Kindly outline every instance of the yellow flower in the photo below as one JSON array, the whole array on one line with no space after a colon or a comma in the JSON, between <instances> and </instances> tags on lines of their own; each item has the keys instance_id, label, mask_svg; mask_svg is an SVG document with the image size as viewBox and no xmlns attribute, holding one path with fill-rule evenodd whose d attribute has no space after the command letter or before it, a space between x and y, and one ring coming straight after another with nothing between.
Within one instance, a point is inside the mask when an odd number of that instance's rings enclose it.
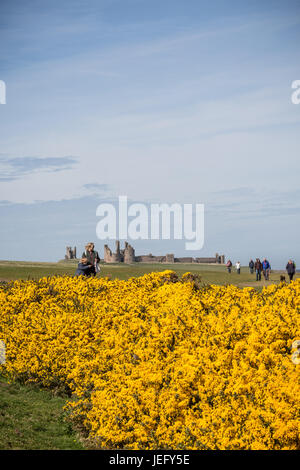
<instances>
[{"instance_id":1,"label":"yellow flower","mask_svg":"<svg viewBox=\"0 0 300 470\"><path fill-rule=\"evenodd\" d=\"M125 281L102 278L46 277L36 281L15 281L0 289L0 337L6 345L6 362L0 366L0 371L12 379L38 383L43 386L67 391L71 396L67 408L73 420L82 424L91 439L103 448L154 449L299 449L299 429L299 365L292 361L293 345L300 336L300 281L266 287L260 293L250 288L240 289L234 286L201 286L200 280L190 273L185 273L180 280L172 270L159 273L152 273Z\"/></svg>"}]
</instances>

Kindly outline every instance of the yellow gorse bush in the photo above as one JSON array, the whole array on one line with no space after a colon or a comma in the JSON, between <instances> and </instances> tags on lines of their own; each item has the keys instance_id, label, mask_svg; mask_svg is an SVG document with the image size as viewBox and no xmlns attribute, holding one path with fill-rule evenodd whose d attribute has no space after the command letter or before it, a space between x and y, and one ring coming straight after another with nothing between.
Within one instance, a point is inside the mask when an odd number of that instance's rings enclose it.
<instances>
[{"instance_id":1,"label":"yellow gorse bush","mask_svg":"<svg viewBox=\"0 0 300 470\"><path fill-rule=\"evenodd\" d=\"M293 342L300 338L299 301L300 281L266 287L260 293L251 288L242 289L232 286L201 286L191 273L186 273L180 280L173 271L165 271L123 281L106 279L65 277L43 278L37 281L16 281L0 288L0 337L6 344L6 362L0 367L0 371L12 378L36 382L43 386L61 388L73 394L68 407L71 417L82 425L91 440L103 448L152 449L300 449L299 364L291 360Z\"/></svg>"}]
</instances>

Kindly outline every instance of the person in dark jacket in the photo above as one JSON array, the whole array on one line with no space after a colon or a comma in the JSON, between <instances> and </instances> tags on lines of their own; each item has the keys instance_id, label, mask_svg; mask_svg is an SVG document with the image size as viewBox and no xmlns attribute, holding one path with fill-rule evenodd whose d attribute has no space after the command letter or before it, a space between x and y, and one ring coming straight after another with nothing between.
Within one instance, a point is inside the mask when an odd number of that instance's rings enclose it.
<instances>
[{"instance_id":1,"label":"person in dark jacket","mask_svg":"<svg viewBox=\"0 0 300 470\"><path fill-rule=\"evenodd\" d=\"M231 273L232 264L231 260L228 260L227 264L226 265L228 272L229 273Z\"/></svg>"},{"instance_id":2,"label":"person in dark jacket","mask_svg":"<svg viewBox=\"0 0 300 470\"><path fill-rule=\"evenodd\" d=\"M287 264L286 267L286 268L290 281L291 282L295 273L296 269L295 263L290 259Z\"/></svg>"},{"instance_id":3,"label":"person in dark jacket","mask_svg":"<svg viewBox=\"0 0 300 470\"><path fill-rule=\"evenodd\" d=\"M254 266L256 274L256 281L260 281L261 279L262 263L261 263L259 258L257 258Z\"/></svg>"},{"instance_id":4,"label":"person in dark jacket","mask_svg":"<svg viewBox=\"0 0 300 470\"><path fill-rule=\"evenodd\" d=\"M87 258L88 264L89 264L93 267L91 269L91 273L94 277L96 274L96 265L100 262L100 258L98 253L94 248L94 243L91 242L87 244L85 248L85 251L82 256Z\"/></svg>"},{"instance_id":5,"label":"person in dark jacket","mask_svg":"<svg viewBox=\"0 0 300 470\"><path fill-rule=\"evenodd\" d=\"M264 273L265 280L269 280L269 276L271 268L269 261L265 258L264 259L262 263L263 275Z\"/></svg>"},{"instance_id":6,"label":"person in dark jacket","mask_svg":"<svg viewBox=\"0 0 300 470\"><path fill-rule=\"evenodd\" d=\"M82 257L78 265L76 272L75 271L75 276L79 276L81 275L85 276L89 276L93 267L91 264L88 264L88 261L86 257Z\"/></svg>"},{"instance_id":7,"label":"person in dark jacket","mask_svg":"<svg viewBox=\"0 0 300 470\"><path fill-rule=\"evenodd\" d=\"M251 259L249 263L249 265L250 273L253 274L254 272L254 261Z\"/></svg>"}]
</instances>

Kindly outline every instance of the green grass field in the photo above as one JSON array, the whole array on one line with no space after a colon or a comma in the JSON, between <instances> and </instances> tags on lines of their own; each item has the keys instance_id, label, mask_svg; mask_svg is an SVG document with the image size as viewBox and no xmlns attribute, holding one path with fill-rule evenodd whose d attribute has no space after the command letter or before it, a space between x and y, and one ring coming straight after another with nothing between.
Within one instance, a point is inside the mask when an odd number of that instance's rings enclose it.
<instances>
[{"instance_id":1,"label":"green grass field","mask_svg":"<svg viewBox=\"0 0 300 470\"><path fill-rule=\"evenodd\" d=\"M63 408L66 402L65 397L54 396L52 392L40 389L35 386L25 386L18 383L9 383L2 377L0 377L0 450L77 450L84 449L71 427L64 418L64 413Z\"/></svg>"},{"instance_id":2,"label":"green grass field","mask_svg":"<svg viewBox=\"0 0 300 470\"><path fill-rule=\"evenodd\" d=\"M176 271L180 276L188 270L201 276L203 283L226 284L231 283L240 287L244 287L248 286L259 287L273 283L278 283L280 279L280 274L286 274L282 271L274 271L271 273L270 280L266 281L262 278L261 282L256 282L255 275L251 275L247 267L242 267L240 276L233 269L231 274L227 273L226 267L222 265L213 265L181 264L177 263L173 264L158 264L135 263L130 265L118 264L101 264L101 273L97 276L124 279L139 276L152 271L162 271L168 269ZM37 279L44 276L65 275L74 275L78 261L72 260L55 263L27 262L17 261L0 261L0 281L6 281L20 279ZM300 277L298 272L295 277Z\"/></svg>"}]
</instances>

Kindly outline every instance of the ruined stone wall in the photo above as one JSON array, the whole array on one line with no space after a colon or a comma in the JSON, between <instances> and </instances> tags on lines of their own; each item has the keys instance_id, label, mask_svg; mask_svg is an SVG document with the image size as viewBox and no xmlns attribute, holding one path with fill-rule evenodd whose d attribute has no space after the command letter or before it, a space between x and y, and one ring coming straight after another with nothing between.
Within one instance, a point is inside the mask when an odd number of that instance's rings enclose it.
<instances>
[{"instance_id":1,"label":"ruined stone wall","mask_svg":"<svg viewBox=\"0 0 300 470\"><path fill-rule=\"evenodd\" d=\"M124 256L121 254L120 247L120 243L118 239L116 242L116 252L112 254L113 260L112 262L122 262L124 260Z\"/></svg>"},{"instance_id":2,"label":"ruined stone wall","mask_svg":"<svg viewBox=\"0 0 300 470\"><path fill-rule=\"evenodd\" d=\"M118 263L122 262L127 263L131 263L135 261L135 252L132 246L130 245L126 242L125 245L125 249L123 250L120 249L120 243L117 239L116 244L116 251L113 253L109 247L107 246L109 245L104 245L104 262L109 263Z\"/></svg>"},{"instance_id":3,"label":"ruined stone wall","mask_svg":"<svg viewBox=\"0 0 300 470\"><path fill-rule=\"evenodd\" d=\"M130 264L136 261L135 256L135 251L133 247L126 242L125 241L124 258L124 263L129 264Z\"/></svg>"},{"instance_id":4,"label":"ruined stone wall","mask_svg":"<svg viewBox=\"0 0 300 470\"><path fill-rule=\"evenodd\" d=\"M75 247L72 249L71 247L67 246L66 249L65 259L76 259L76 247Z\"/></svg>"},{"instance_id":5,"label":"ruined stone wall","mask_svg":"<svg viewBox=\"0 0 300 470\"><path fill-rule=\"evenodd\" d=\"M112 262L111 259L112 257L112 253L109 247L107 246L109 245L104 245L104 262L108 263Z\"/></svg>"},{"instance_id":6,"label":"ruined stone wall","mask_svg":"<svg viewBox=\"0 0 300 470\"><path fill-rule=\"evenodd\" d=\"M197 263L217 263L216 258L210 257L204 258L205 257L201 258L197 258L195 259Z\"/></svg>"},{"instance_id":7,"label":"ruined stone wall","mask_svg":"<svg viewBox=\"0 0 300 470\"><path fill-rule=\"evenodd\" d=\"M127 242L125 242L125 248L121 250L120 247L120 243L117 239L116 244L116 250L113 254L108 245L104 245L104 262L109 263L116 263L123 262L129 264L134 262L151 263L204 263L225 264L225 256L216 253L215 257L202 257L204 258L183 257L175 258L173 254L168 254L164 256L153 256L152 254L135 256L135 251L133 247Z\"/></svg>"},{"instance_id":8,"label":"ruined stone wall","mask_svg":"<svg viewBox=\"0 0 300 470\"><path fill-rule=\"evenodd\" d=\"M161 263L166 261L166 257L164 256L154 256L151 254L147 255L144 255L136 256L135 259L136 262L151 263Z\"/></svg>"},{"instance_id":9,"label":"ruined stone wall","mask_svg":"<svg viewBox=\"0 0 300 470\"><path fill-rule=\"evenodd\" d=\"M194 258L190 257L182 257L178 258L175 258L175 262L184 263L190 263L194 262Z\"/></svg>"},{"instance_id":10,"label":"ruined stone wall","mask_svg":"<svg viewBox=\"0 0 300 470\"><path fill-rule=\"evenodd\" d=\"M116 241L116 252L114 253L112 253L111 249L107 246L109 245L104 245L104 262L109 263L117 263L122 262L124 258L121 252L120 247L120 242L118 241Z\"/></svg>"}]
</instances>

